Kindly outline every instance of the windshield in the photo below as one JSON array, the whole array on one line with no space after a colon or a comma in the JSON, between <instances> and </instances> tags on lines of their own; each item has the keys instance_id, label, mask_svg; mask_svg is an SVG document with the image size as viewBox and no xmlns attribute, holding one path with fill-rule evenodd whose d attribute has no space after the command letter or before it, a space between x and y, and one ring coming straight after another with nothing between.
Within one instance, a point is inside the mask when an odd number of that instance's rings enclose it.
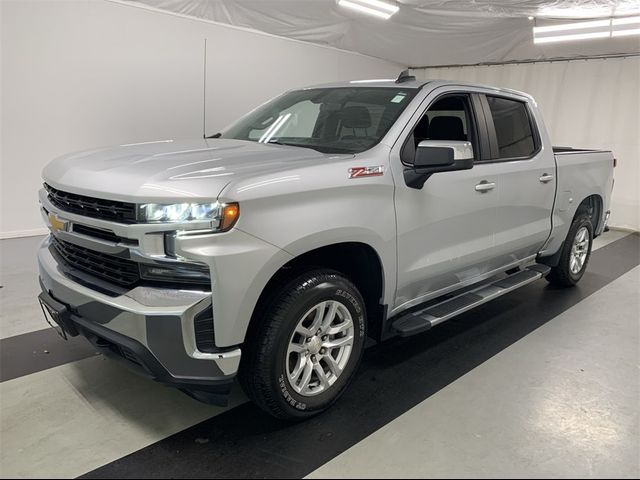
<instances>
[{"instance_id":1,"label":"windshield","mask_svg":"<svg viewBox=\"0 0 640 480\"><path fill-rule=\"evenodd\" d=\"M273 143L312 148L325 153L358 153L371 148L381 140L416 93L415 89L389 88L384 87L370 88L341 88L309 89L289 92L271 101L246 115L222 132L218 137L267 143Z\"/></svg>"}]
</instances>

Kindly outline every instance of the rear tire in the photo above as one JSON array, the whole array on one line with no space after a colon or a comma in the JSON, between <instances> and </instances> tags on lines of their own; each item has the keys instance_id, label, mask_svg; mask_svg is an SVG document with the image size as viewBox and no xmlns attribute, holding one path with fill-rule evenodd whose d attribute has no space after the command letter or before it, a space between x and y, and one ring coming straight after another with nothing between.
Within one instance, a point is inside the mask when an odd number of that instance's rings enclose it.
<instances>
[{"instance_id":1,"label":"rear tire","mask_svg":"<svg viewBox=\"0 0 640 480\"><path fill-rule=\"evenodd\" d=\"M366 335L366 314L365 305L361 295L353 283L341 274L330 270L315 270L301 274L277 291L248 338L239 374L240 383L251 400L261 408L276 418L293 421L302 420L321 413L336 402L351 382L362 357Z\"/></svg>"},{"instance_id":2,"label":"rear tire","mask_svg":"<svg viewBox=\"0 0 640 480\"><path fill-rule=\"evenodd\" d=\"M577 284L586 270L591 253L593 240L593 226L590 217L586 214L579 214L574 220L570 228L566 239L562 247L558 265L552 268L546 278L551 284L562 287L571 287Z\"/></svg>"}]
</instances>

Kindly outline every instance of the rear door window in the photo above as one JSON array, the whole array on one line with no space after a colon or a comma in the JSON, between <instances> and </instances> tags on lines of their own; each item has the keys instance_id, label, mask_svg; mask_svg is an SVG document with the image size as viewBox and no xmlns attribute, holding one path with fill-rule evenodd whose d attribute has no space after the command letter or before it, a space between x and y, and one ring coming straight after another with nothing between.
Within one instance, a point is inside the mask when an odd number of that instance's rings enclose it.
<instances>
[{"instance_id":1,"label":"rear door window","mask_svg":"<svg viewBox=\"0 0 640 480\"><path fill-rule=\"evenodd\" d=\"M528 157L532 156L536 150L536 142L533 128L527 107L524 102L499 97L487 96L487 101L489 105L497 139L499 159Z\"/></svg>"}]
</instances>

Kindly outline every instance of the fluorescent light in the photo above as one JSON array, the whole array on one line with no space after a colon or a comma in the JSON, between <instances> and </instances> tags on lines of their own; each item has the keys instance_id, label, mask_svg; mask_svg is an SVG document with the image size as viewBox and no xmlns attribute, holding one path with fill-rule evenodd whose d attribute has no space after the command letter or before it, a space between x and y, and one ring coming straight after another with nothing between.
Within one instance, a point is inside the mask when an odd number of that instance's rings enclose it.
<instances>
[{"instance_id":1,"label":"fluorescent light","mask_svg":"<svg viewBox=\"0 0 640 480\"><path fill-rule=\"evenodd\" d=\"M534 34L538 33L555 32L588 28L609 27L612 21L608 19L606 20L602 20L583 22L567 24L557 25L538 27L533 27Z\"/></svg>"},{"instance_id":2,"label":"fluorescent light","mask_svg":"<svg viewBox=\"0 0 640 480\"><path fill-rule=\"evenodd\" d=\"M378 0L359 0L359 3L363 3L371 6L372 7L387 11L393 14L397 12L400 8L396 5L394 5Z\"/></svg>"},{"instance_id":3,"label":"fluorescent light","mask_svg":"<svg viewBox=\"0 0 640 480\"><path fill-rule=\"evenodd\" d=\"M640 35L640 28L636 28L637 29L612 30L612 36L615 37L625 36L636 35Z\"/></svg>"},{"instance_id":4,"label":"fluorescent light","mask_svg":"<svg viewBox=\"0 0 640 480\"><path fill-rule=\"evenodd\" d=\"M620 25L639 24L640 26L640 15L635 17L616 18L612 20L612 25L615 26Z\"/></svg>"},{"instance_id":5,"label":"fluorescent light","mask_svg":"<svg viewBox=\"0 0 640 480\"><path fill-rule=\"evenodd\" d=\"M354 2L350 0L339 0L338 5L379 17L379 18L388 19L395 13L398 11L398 7L389 5L390 7L394 7L395 9L393 12L387 9L386 11L379 10ZM369 3L375 0L370 0L366 2Z\"/></svg>"},{"instance_id":6,"label":"fluorescent light","mask_svg":"<svg viewBox=\"0 0 640 480\"><path fill-rule=\"evenodd\" d=\"M607 30L602 32L594 32L578 34L565 35L561 35L545 37L534 37L534 44L545 43L579 40L595 38L603 38L611 36L611 32Z\"/></svg>"},{"instance_id":7,"label":"fluorescent light","mask_svg":"<svg viewBox=\"0 0 640 480\"><path fill-rule=\"evenodd\" d=\"M556 6L549 6L539 8L536 15L539 18L558 18L575 19L582 18L586 19L593 18L605 18L613 15L613 8L609 5L586 5L584 3L578 7ZM620 6L616 6L615 11L620 12L622 7ZM601 3L614 3L612 2L599 2ZM594 4L597 4L598 2L590 2ZM554 2L558 4L563 2Z\"/></svg>"},{"instance_id":8,"label":"fluorescent light","mask_svg":"<svg viewBox=\"0 0 640 480\"><path fill-rule=\"evenodd\" d=\"M640 35L640 16L636 16L632 17L616 18L612 20L612 37L628 36L633 35ZM630 27L639 27L637 28L628 28Z\"/></svg>"}]
</instances>

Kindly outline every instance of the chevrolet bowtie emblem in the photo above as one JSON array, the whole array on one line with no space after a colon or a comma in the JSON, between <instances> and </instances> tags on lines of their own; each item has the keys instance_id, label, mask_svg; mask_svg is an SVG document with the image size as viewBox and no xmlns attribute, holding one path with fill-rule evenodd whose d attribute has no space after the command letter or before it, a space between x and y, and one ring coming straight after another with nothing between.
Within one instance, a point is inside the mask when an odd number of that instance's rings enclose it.
<instances>
[{"instance_id":1,"label":"chevrolet bowtie emblem","mask_svg":"<svg viewBox=\"0 0 640 480\"><path fill-rule=\"evenodd\" d=\"M68 230L69 222L58 218L55 214L49 212L48 217L50 229L54 232L66 231Z\"/></svg>"}]
</instances>

